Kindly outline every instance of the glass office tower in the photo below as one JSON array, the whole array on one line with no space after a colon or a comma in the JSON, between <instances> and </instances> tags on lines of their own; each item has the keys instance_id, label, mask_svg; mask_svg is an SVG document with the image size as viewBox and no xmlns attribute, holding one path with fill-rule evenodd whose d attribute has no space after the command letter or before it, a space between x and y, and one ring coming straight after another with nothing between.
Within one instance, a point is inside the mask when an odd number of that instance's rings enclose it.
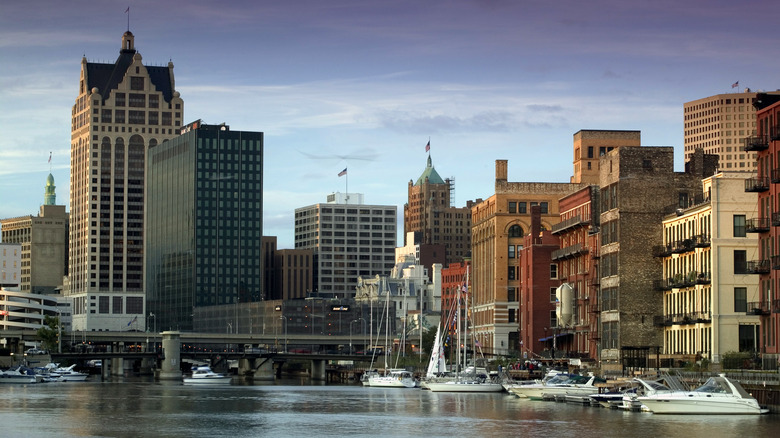
<instances>
[{"instance_id":1,"label":"glass office tower","mask_svg":"<svg viewBox=\"0 0 780 438\"><path fill-rule=\"evenodd\" d=\"M149 149L146 192L147 206L145 234L146 242L146 277L148 318L147 325L153 330L192 330L197 307L228 305L234 306L262 300L262 192L263 132L230 131L227 125L207 125L197 121L184 127L181 135Z\"/></svg>"}]
</instances>

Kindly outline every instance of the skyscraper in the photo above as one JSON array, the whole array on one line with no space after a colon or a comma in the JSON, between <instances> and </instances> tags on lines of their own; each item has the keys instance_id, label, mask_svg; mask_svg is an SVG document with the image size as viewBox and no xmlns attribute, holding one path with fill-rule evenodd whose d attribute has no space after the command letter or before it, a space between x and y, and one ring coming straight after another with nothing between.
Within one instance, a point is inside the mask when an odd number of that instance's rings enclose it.
<instances>
[{"instance_id":1,"label":"skyscraper","mask_svg":"<svg viewBox=\"0 0 780 438\"><path fill-rule=\"evenodd\" d=\"M129 325L128 321L139 321L138 316L144 314L144 299L143 230L146 211L144 205L146 155L149 148L177 135L183 114L183 102L175 88L172 62L164 67L145 66L134 45L134 35L128 31L123 34L119 56L114 63L94 63L82 58L79 92L72 110L69 255L70 276L68 289L64 292L73 300L73 329L78 330L125 330L129 328L143 328L141 324Z\"/></svg>"},{"instance_id":2,"label":"skyscraper","mask_svg":"<svg viewBox=\"0 0 780 438\"><path fill-rule=\"evenodd\" d=\"M229 321L234 332L244 331L235 317L239 304L261 301L263 284L262 219L263 132L231 131L227 125L206 125L198 121L184 127L180 136L149 148L147 174L147 209L145 231L145 254L147 303L159 329L173 329L224 332ZM213 315L231 315L230 320L221 320ZM227 304L234 307L232 312L221 312ZM200 312L207 307L220 311Z\"/></svg>"},{"instance_id":3,"label":"skyscraper","mask_svg":"<svg viewBox=\"0 0 780 438\"><path fill-rule=\"evenodd\" d=\"M745 138L756 135L756 112L753 106L757 93L747 89L743 92L714 95L684 103L684 147L685 161L687 162L696 149L703 149L706 154L719 155L719 168L724 170L756 172L756 152L744 152L743 143ZM767 94L780 94L775 92Z\"/></svg>"}]
</instances>

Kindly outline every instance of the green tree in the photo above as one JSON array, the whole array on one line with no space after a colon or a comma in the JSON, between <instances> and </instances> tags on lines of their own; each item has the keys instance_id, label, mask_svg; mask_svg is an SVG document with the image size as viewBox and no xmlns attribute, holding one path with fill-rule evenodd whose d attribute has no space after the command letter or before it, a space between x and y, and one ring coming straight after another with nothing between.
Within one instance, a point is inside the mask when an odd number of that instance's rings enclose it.
<instances>
[{"instance_id":1,"label":"green tree","mask_svg":"<svg viewBox=\"0 0 780 438\"><path fill-rule=\"evenodd\" d=\"M59 324L59 317L45 316L44 325L36 331L36 335L41 344L43 349L51 351L56 349L59 338L59 332L58 328Z\"/></svg>"}]
</instances>

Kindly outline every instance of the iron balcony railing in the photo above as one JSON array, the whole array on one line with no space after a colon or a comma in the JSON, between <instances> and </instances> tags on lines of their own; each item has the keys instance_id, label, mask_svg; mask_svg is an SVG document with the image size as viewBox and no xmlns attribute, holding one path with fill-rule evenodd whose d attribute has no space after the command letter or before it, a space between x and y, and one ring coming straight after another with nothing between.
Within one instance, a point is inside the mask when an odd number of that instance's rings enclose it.
<instances>
[{"instance_id":1,"label":"iron balcony railing","mask_svg":"<svg viewBox=\"0 0 780 438\"><path fill-rule=\"evenodd\" d=\"M583 219L579 214L566 220L560 222L552 226L551 229L552 234L559 234L571 228L588 225L590 224L590 220L586 219Z\"/></svg>"},{"instance_id":2,"label":"iron balcony railing","mask_svg":"<svg viewBox=\"0 0 780 438\"><path fill-rule=\"evenodd\" d=\"M765 177L754 177L745 179L745 192L761 192L769 190L769 178Z\"/></svg>"},{"instance_id":3,"label":"iron balcony railing","mask_svg":"<svg viewBox=\"0 0 780 438\"><path fill-rule=\"evenodd\" d=\"M770 259L763 259L761 260L757 260L747 261L746 266L746 274L766 274L770 272Z\"/></svg>"},{"instance_id":4,"label":"iron balcony railing","mask_svg":"<svg viewBox=\"0 0 780 438\"><path fill-rule=\"evenodd\" d=\"M744 138L744 142L743 151L762 151L768 149L768 140L767 136L753 136Z\"/></svg>"},{"instance_id":5,"label":"iron balcony railing","mask_svg":"<svg viewBox=\"0 0 780 438\"><path fill-rule=\"evenodd\" d=\"M754 302L747 302L747 314L756 315L763 315L761 316L769 315L771 312L770 303L763 301L758 301Z\"/></svg>"},{"instance_id":6,"label":"iron balcony railing","mask_svg":"<svg viewBox=\"0 0 780 438\"><path fill-rule=\"evenodd\" d=\"M746 226L745 231L749 233L760 233L769 232L771 223L770 218L762 217L752 218L746 221Z\"/></svg>"}]
</instances>

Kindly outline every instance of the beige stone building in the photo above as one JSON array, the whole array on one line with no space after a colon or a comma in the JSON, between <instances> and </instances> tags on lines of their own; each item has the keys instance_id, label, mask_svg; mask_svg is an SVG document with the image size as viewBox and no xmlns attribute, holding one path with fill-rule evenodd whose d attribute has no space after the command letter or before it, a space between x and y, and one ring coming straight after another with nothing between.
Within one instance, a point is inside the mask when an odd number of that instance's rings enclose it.
<instances>
[{"instance_id":1,"label":"beige stone building","mask_svg":"<svg viewBox=\"0 0 780 438\"><path fill-rule=\"evenodd\" d=\"M531 207L539 205L541 212L541 226L547 230L560 221L558 202L560 198L588 184L557 183L508 182L508 160L496 160L495 194L472 207L472 265L471 284L472 298L471 321L474 337L479 339L485 354L507 354L510 348L510 336L513 345L517 339L519 302L518 297L521 275L518 254L523 245L524 237L531 229ZM513 351L518 346L512 345Z\"/></svg>"},{"instance_id":2,"label":"beige stone building","mask_svg":"<svg viewBox=\"0 0 780 438\"><path fill-rule=\"evenodd\" d=\"M144 203L146 158L148 148L178 135L183 118L183 102L175 88L172 61L165 66L146 66L134 45L134 35L128 31L123 34L119 56L114 63L94 63L82 58L78 94L72 109L69 256L69 289L65 292L73 300L73 329L78 330L126 330L128 320L144 321L145 303L143 245L145 212Z\"/></svg>"},{"instance_id":3,"label":"beige stone building","mask_svg":"<svg viewBox=\"0 0 780 438\"><path fill-rule=\"evenodd\" d=\"M54 178L49 174L46 185L45 204L41 205L39 214L35 216L31 215L0 220L2 231L2 242L21 244L21 253L20 257L21 273L19 285L20 291L35 294L51 294L63 284L63 278L67 273L67 260L68 216L63 205L55 205L56 201Z\"/></svg>"},{"instance_id":4,"label":"beige stone building","mask_svg":"<svg viewBox=\"0 0 780 438\"><path fill-rule=\"evenodd\" d=\"M679 366L679 362L690 362L704 358L719 363L724 352L757 351L759 316L748 313L747 304L759 300L759 276L749 272L747 262L758 257L758 240L756 235L751 233L749 218L755 209L757 198L756 193L744 193L745 174L738 172L722 172L703 180L703 198L696 199L689 208L681 209L663 218L663 245L654 251L662 259L664 278L659 287L663 292L663 315L655 321L663 330L662 358L671 359L670 366Z\"/></svg>"}]
</instances>

